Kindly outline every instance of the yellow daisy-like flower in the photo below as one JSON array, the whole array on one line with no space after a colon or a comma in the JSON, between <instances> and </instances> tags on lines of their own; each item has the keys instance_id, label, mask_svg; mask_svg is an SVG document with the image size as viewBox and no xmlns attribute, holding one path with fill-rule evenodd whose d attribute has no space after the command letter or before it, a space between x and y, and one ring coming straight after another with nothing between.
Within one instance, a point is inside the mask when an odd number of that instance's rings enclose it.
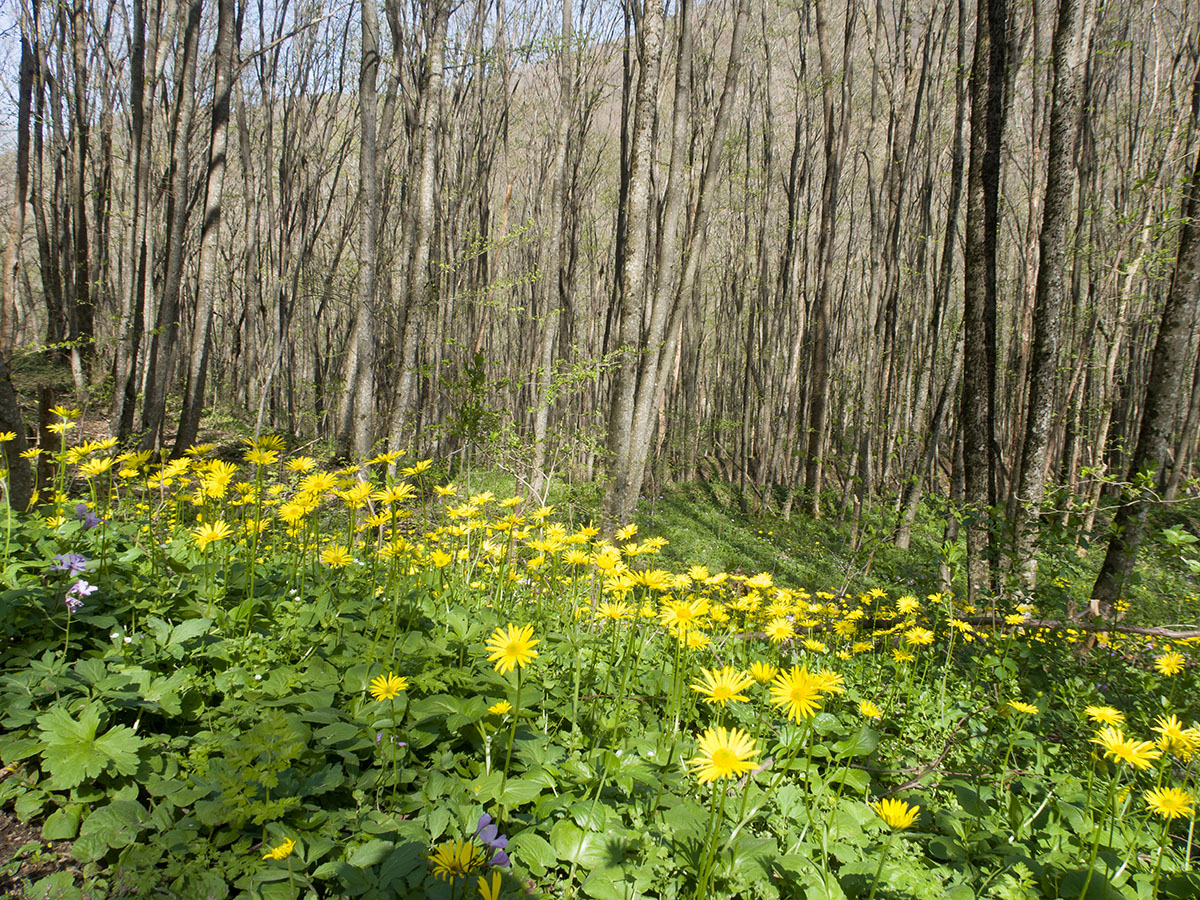
<instances>
[{"instance_id":1,"label":"yellow daisy-like flower","mask_svg":"<svg viewBox=\"0 0 1200 900\"><path fill-rule=\"evenodd\" d=\"M1123 724L1125 720L1124 714L1120 711L1110 706L1100 706L1088 705L1084 711L1085 715L1092 721L1102 725L1118 726Z\"/></svg>"},{"instance_id":2,"label":"yellow daisy-like flower","mask_svg":"<svg viewBox=\"0 0 1200 900\"><path fill-rule=\"evenodd\" d=\"M1153 761L1161 757L1161 752L1149 741L1137 741L1127 738L1120 729L1114 726L1105 726L1090 741L1104 748L1105 755L1115 760L1127 763L1138 769L1144 770L1150 768Z\"/></svg>"},{"instance_id":3,"label":"yellow daisy-like flower","mask_svg":"<svg viewBox=\"0 0 1200 900\"><path fill-rule=\"evenodd\" d=\"M727 702L746 702L748 698L742 693L754 683L753 676L738 672L733 666L727 666L717 670L701 669L701 680L690 686L693 691L706 695L706 703L719 704L723 708Z\"/></svg>"},{"instance_id":4,"label":"yellow daisy-like flower","mask_svg":"<svg viewBox=\"0 0 1200 900\"><path fill-rule=\"evenodd\" d=\"M604 620L616 622L632 617L632 608L627 604L620 601L615 602L605 601L601 601L598 605L595 615L597 620Z\"/></svg>"},{"instance_id":5,"label":"yellow daisy-like flower","mask_svg":"<svg viewBox=\"0 0 1200 900\"><path fill-rule=\"evenodd\" d=\"M4 432L0 432L0 443L6 443L12 441L16 439L16 433L11 431Z\"/></svg>"},{"instance_id":6,"label":"yellow daisy-like flower","mask_svg":"<svg viewBox=\"0 0 1200 900\"><path fill-rule=\"evenodd\" d=\"M687 763L694 769L699 783L705 784L724 778L735 777L754 769L757 764L752 760L758 753L754 739L741 730L718 727L706 731L699 739L699 755Z\"/></svg>"},{"instance_id":7,"label":"yellow daisy-like flower","mask_svg":"<svg viewBox=\"0 0 1200 900\"><path fill-rule=\"evenodd\" d=\"M907 663L913 661L914 657L912 653L898 648L893 648L892 653L894 661Z\"/></svg>"},{"instance_id":8,"label":"yellow daisy-like flower","mask_svg":"<svg viewBox=\"0 0 1200 900\"><path fill-rule=\"evenodd\" d=\"M479 893L481 900L499 900L502 878L499 870L493 869L490 885L484 877L477 878L478 883Z\"/></svg>"},{"instance_id":9,"label":"yellow daisy-like flower","mask_svg":"<svg viewBox=\"0 0 1200 900\"><path fill-rule=\"evenodd\" d=\"M812 717L820 709L821 681L820 677L809 673L807 669L793 666L790 672L782 672L776 676L770 687L772 704L785 709L789 718L797 722L804 718Z\"/></svg>"},{"instance_id":10,"label":"yellow daisy-like flower","mask_svg":"<svg viewBox=\"0 0 1200 900\"><path fill-rule=\"evenodd\" d=\"M1191 817L1194 813L1195 800L1187 791L1174 787L1161 787L1145 792L1144 797L1147 805L1153 813L1163 818L1170 820L1181 817Z\"/></svg>"},{"instance_id":11,"label":"yellow daisy-like flower","mask_svg":"<svg viewBox=\"0 0 1200 900\"><path fill-rule=\"evenodd\" d=\"M760 683L766 683L772 681L778 673L778 669L774 666L764 662L756 661L750 665L749 672L754 679Z\"/></svg>"},{"instance_id":12,"label":"yellow daisy-like flower","mask_svg":"<svg viewBox=\"0 0 1200 900\"><path fill-rule=\"evenodd\" d=\"M332 568L343 568L349 564L353 558L347 549L339 545L335 545L324 550L320 555L320 562Z\"/></svg>"},{"instance_id":13,"label":"yellow daisy-like flower","mask_svg":"<svg viewBox=\"0 0 1200 900\"><path fill-rule=\"evenodd\" d=\"M920 805L909 806L905 801L893 798L885 798L871 805L872 807L886 825L895 830L902 830L911 827L915 821L920 811Z\"/></svg>"},{"instance_id":14,"label":"yellow daisy-like flower","mask_svg":"<svg viewBox=\"0 0 1200 900\"><path fill-rule=\"evenodd\" d=\"M882 718L882 711L876 704L868 700L864 700L858 704L858 710L861 715L867 718L873 718L877 719Z\"/></svg>"},{"instance_id":15,"label":"yellow daisy-like flower","mask_svg":"<svg viewBox=\"0 0 1200 900\"><path fill-rule=\"evenodd\" d=\"M898 598L897 605L898 611L903 615L911 615L919 610L920 604L918 600L913 596L909 595Z\"/></svg>"},{"instance_id":16,"label":"yellow daisy-like flower","mask_svg":"<svg viewBox=\"0 0 1200 900\"><path fill-rule=\"evenodd\" d=\"M794 636L794 627L791 621L783 617L777 617L768 624L765 629L765 633L770 640L774 643L781 643L788 640Z\"/></svg>"},{"instance_id":17,"label":"yellow daisy-like flower","mask_svg":"<svg viewBox=\"0 0 1200 900\"><path fill-rule=\"evenodd\" d=\"M223 520L218 520L214 522L202 524L191 533L198 548L202 551L206 549L208 545L228 538L232 533L230 526Z\"/></svg>"},{"instance_id":18,"label":"yellow daisy-like flower","mask_svg":"<svg viewBox=\"0 0 1200 900\"><path fill-rule=\"evenodd\" d=\"M304 474L316 468L316 460L310 456L300 456L291 459L285 464L285 468L290 471Z\"/></svg>"},{"instance_id":19,"label":"yellow daisy-like flower","mask_svg":"<svg viewBox=\"0 0 1200 900\"><path fill-rule=\"evenodd\" d=\"M1035 715L1039 713L1038 707L1020 700L1010 700L1006 705L1017 712L1028 715Z\"/></svg>"},{"instance_id":20,"label":"yellow daisy-like flower","mask_svg":"<svg viewBox=\"0 0 1200 900\"><path fill-rule=\"evenodd\" d=\"M496 716L504 715L512 711L512 704L506 700L501 700L488 708L488 713Z\"/></svg>"},{"instance_id":21,"label":"yellow daisy-like flower","mask_svg":"<svg viewBox=\"0 0 1200 900\"><path fill-rule=\"evenodd\" d=\"M287 838L281 844L271 849L261 857L264 860L273 860L277 861L284 860L292 854L297 844L293 839Z\"/></svg>"},{"instance_id":22,"label":"yellow daisy-like flower","mask_svg":"<svg viewBox=\"0 0 1200 900\"><path fill-rule=\"evenodd\" d=\"M918 626L906 630L904 637L906 643L913 647L922 646L932 644L934 637L934 633L928 629Z\"/></svg>"},{"instance_id":23,"label":"yellow daisy-like flower","mask_svg":"<svg viewBox=\"0 0 1200 900\"><path fill-rule=\"evenodd\" d=\"M1158 746L1165 752L1176 752L1188 759L1196 749L1197 745L1193 729L1187 729L1175 715L1157 717L1153 730L1159 735Z\"/></svg>"},{"instance_id":24,"label":"yellow daisy-like flower","mask_svg":"<svg viewBox=\"0 0 1200 900\"><path fill-rule=\"evenodd\" d=\"M820 691L825 694L840 694L845 692L845 683L842 675L827 668L822 668L817 672L815 676L818 680L818 686Z\"/></svg>"},{"instance_id":25,"label":"yellow daisy-like flower","mask_svg":"<svg viewBox=\"0 0 1200 900\"><path fill-rule=\"evenodd\" d=\"M408 686L408 679L390 672L386 675L380 675L370 682L369 692L377 701L392 700L401 692L406 690Z\"/></svg>"},{"instance_id":26,"label":"yellow daisy-like flower","mask_svg":"<svg viewBox=\"0 0 1200 900\"><path fill-rule=\"evenodd\" d=\"M472 841L451 840L441 844L428 859L433 868L433 873L436 878L450 881L469 875L485 863L485 853L479 845Z\"/></svg>"},{"instance_id":27,"label":"yellow daisy-like flower","mask_svg":"<svg viewBox=\"0 0 1200 900\"><path fill-rule=\"evenodd\" d=\"M498 627L486 643L486 648L489 652L488 661L494 662L496 671L505 674L516 668L522 668L539 655L532 647L540 642L533 638L533 625L526 625L519 628L510 623L507 627L507 631Z\"/></svg>"},{"instance_id":28,"label":"yellow daisy-like flower","mask_svg":"<svg viewBox=\"0 0 1200 900\"><path fill-rule=\"evenodd\" d=\"M271 449L265 449L261 447L253 447L245 452L244 459L247 463L256 465L267 466L275 464L279 459L279 453Z\"/></svg>"},{"instance_id":29,"label":"yellow daisy-like flower","mask_svg":"<svg viewBox=\"0 0 1200 900\"><path fill-rule=\"evenodd\" d=\"M1186 664L1185 657L1176 651L1171 650L1156 658L1154 665L1155 669L1163 675L1168 677L1172 677L1182 671Z\"/></svg>"}]
</instances>

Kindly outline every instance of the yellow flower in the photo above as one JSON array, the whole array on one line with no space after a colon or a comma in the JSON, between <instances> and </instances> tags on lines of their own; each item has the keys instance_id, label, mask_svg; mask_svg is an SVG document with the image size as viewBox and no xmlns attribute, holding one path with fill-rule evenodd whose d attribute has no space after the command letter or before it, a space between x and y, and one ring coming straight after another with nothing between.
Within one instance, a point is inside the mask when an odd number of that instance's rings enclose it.
<instances>
[{"instance_id":1,"label":"yellow flower","mask_svg":"<svg viewBox=\"0 0 1200 900\"><path fill-rule=\"evenodd\" d=\"M595 615L598 620L618 621L632 617L632 610L630 606L623 602L619 602L601 601L598 605Z\"/></svg>"},{"instance_id":2,"label":"yellow flower","mask_svg":"<svg viewBox=\"0 0 1200 900\"><path fill-rule=\"evenodd\" d=\"M738 672L733 666L727 666L717 670L701 669L701 681L691 684L691 689L706 696L709 704L720 704L722 709L727 702L746 702L747 698L741 693L753 684L752 676Z\"/></svg>"},{"instance_id":3,"label":"yellow flower","mask_svg":"<svg viewBox=\"0 0 1200 900\"><path fill-rule=\"evenodd\" d=\"M468 875L485 863L485 855L483 849L472 841L453 840L441 844L428 859L433 866L434 877L449 881Z\"/></svg>"},{"instance_id":4,"label":"yellow flower","mask_svg":"<svg viewBox=\"0 0 1200 900\"><path fill-rule=\"evenodd\" d=\"M793 666L790 672L782 672L776 676L770 688L772 704L785 709L789 718L797 722L804 718L812 717L820 709L821 679L802 668Z\"/></svg>"},{"instance_id":5,"label":"yellow flower","mask_svg":"<svg viewBox=\"0 0 1200 900\"><path fill-rule=\"evenodd\" d=\"M259 447L255 447L246 451L244 458L247 463L264 466L271 465L279 461L279 455L277 451Z\"/></svg>"},{"instance_id":6,"label":"yellow flower","mask_svg":"<svg viewBox=\"0 0 1200 900\"><path fill-rule=\"evenodd\" d=\"M72 428L76 427L76 423L67 421L60 421L62 422L52 423L46 426L47 430L55 434L61 435Z\"/></svg>"},{"instance_id":7,"label":"yellow flower","mask_svg":"<svg viewBox=\"0 0 1200 900\"><path fill-rule=\"evenodd\" d=\"M285 468L290 471L300 473L307 473L316 467L316 460L309 456L299 456L290 460L285 464Z\"/></svg>"},{"instance_id":8,"label":"yellow flower","mask_svg":"<svg viewBox=\"0 0 1200 900\"><path fill-rule=\"evenodd\" d=\"M533 639L533 625L526 625L518 628L511 623L507 627L507 631L498 627L486 643L486 648L490 653L487 661L494 662L496 671L505 674L516 668L523 668L539 654L531 648L540 641Z\"/></svg>"},{"instance_id":9,"label":"yellow flower","mask_svg":"<svg viewBox=\"0 0 1200 900\"><path fill-rule=\"evenodd\" d=\"M377 701L392 700L401 692L406 690L408 686L408 679L389 672L386 676L382 675L377 677L370 683L369 692Z\"/></svg>"},{"instance_id":10,"label":"yellow flower","mask_svg":"<svg viewBox=\"0 0 1200 900\"><path fill-rule=\"evenodd\" d=\"M912 653L898 648L893 648L892 653L894 661L907 663L913 661L914 657Z\"/></svg>"},{"instance_id":11,"label":"yellow flower","mask_svg":"<svg viewBox=\"0 0 1200 900\"><path fill-rule=\"evenodd\" d=\"M230 527L223 519L210 523L205 523L194 530L192 534L198 548L202 551L210 544L227 538L233 533Z\"/></svg>"},{"instance_id":12,"label":"yellow flower","mask_svg":"<svg viewBox=\"0 0 1200 900\"><path fill-rule=\"evenodd\" d=\"M699 739L699 756L687 762L694 770L699 782L705 784L720 779L738 776L755 768L757 764L752 760L758 753L754 739L741 730L718 727L706 731Z\"/></svg>"},{"instance_id":13,"label":"yellow flower","mask_svg":"<svg viewBox=\"0 0 1200 900\"><path fill-rule=\"evenodd\" d=\"M898 598L897 605L898 611L903 615L910 615L918 611L920 607L919 601L913 596L909 595Z\"/></svg>"},{"instance_id":14,"label":"yellow flower","mask_svg":"<svg viewBox=\"0 0 1200 900\"><path fill-rule=\"evenodd\" d=\"M262 859L279 861L285 859L291 855L297 843L292 839L289 838L284 840L281 844L271 849L263 855Z\"/></svg>"},{"instance_id":15,"label":"yellow flower","mask_svg":"<svg viewBox=\"0 0 1200 900\"><path fill-rule=\"evenodd\" d=\"M1149 769L1153 761L1161 757L1161 752L1149 741L1140 742L1127 738L1120 729L1114 726L1106 726L1098 732L1091 742L1104 748L1105 755L1115 760L1122 761L1142 770Z\"/></svg>"},{"instance_id":16,"label":"yellow flower","mask_svg":"<svg viewBox=\"0 0 1200 900\"><path fill-rule=\"evenodd\" d=\"M636 535L638 529L636 524L630 524L620 529L615 533L614 538L616 541L621 542L627 541Z\"/></svg>"},{"instance_id":17,"label":"yellow flower","mask_svg":"<svg viewBox=\"0 0 1200 900\"><path fill-rule=\"evenodd\" d=\"M814 676L817 680L819 690L825 694L839 694L845 692L844 679L840 674L826 668L822 668Z\"/></svg>"},{"instance_id":18,"label":"yellow flower","mask_svg":"<svg viewBox=\"0 0 1200 900\"><path fill-rule=\"evenodd\" d=\"M1167 677L1171 677L1179 673L1185 667L1186 661L1182 654L1178 653L1177 651L1171 650L1156 658L1154 666L1158 672Z\"/></svg>"},{"instance_id":19,"label":"yellow flower","mask_svg":"<svg viewBox=\"0 0 1200 900\"><path fill-rule=\"evenodd\" d=\"M1090 705L1085 707L1084 714L1092 721L1104 725L1118 726L1124 723L1125 719L1124 715L1121 711L1109 706L1096 706Z\"/></svg>"},{"instance_id":20,"label":"yellow flower","mask_svg":"<svg viewBox=\"0 0 1200 900\"><path fill-rule=\"evenodd\" d=\"M512 711L512 706L510 702L505 699L494 704L488 708L488 713L494 715L498 716L507 714Z\"/></svg>"},{"instance_id":21,"label":"yellow flower","mask_svg":"<svg viewBox=\"0 0 1200 900\"><path fill-rule=\"evenodd\" d=\"M1156 815L1169 820L1179 817L1191 817L1194 813L1194 798L1185 790L1174 787L1160 787L1146 792L1144 796L1147 805Z\"/></svg>"},{"instance_id":22,"label":"yellow flower","mask_svg":"<svg viewBox=\"0 0 1200 900\"><path fill-rule=\"evenodd\" d=\"M792 622L784 617L777 617L770 622L766 627L765 632L768 638L774 643L781 643L788 640L794 636L794 628Z\"/></svg>"},{"instance_id":23,"label":"yellow flower","mask_svg":"<svg viewBox=\"0 0 1200 900\"><path fill-rule=\"evenodd\" d=\"M453 558L450 554L440 550L435 550L430 555L430 560L436 568L444 568L451 562Z\"/></svg>"},{"instance_id":24,"label":"yellow flower","mask_svg":"<svg viewBox=\"0 0 1200 900\"><path fill-rule=\"evenodd\" d=\"M917 626L907 630L904 634L904 638L906 643L913 647L929 645L934 641L934 633L928 629Z\"/></svg>"},{"instance_id":25,"label":"yellow flower","mask_svg":"<svg viewBox=\"0 0 1200 900\"><path fill-rule=\"evenodd\" d=\"M12 441L16 439L16 433L11 431L4 432L0 432L0 443L6 443Z\"/></svg>"},{"instance_id":26,"label":"yellow flower","mask_svg":"<svg viewBox=\"0 0 1200 900\"><path fill-rule=\"evenodd\" d=\"M1185 759L1189 759L1197 748L1195 729L1185 729L1181 721L1174 715L1164 717L1159 716L1153 729L1159 735L1158 746L1165 752L1178 751Z\"/></svg>"},{"instance_id":27,"label":"yellow flower","mask_svg":"<svg viewBox=\"0 0 1200 900\"><path fill-rule=\"evenodd\" d=\"M499 870L493 869L490 886L484 877L477 878L479 890L481 900L499 900L501 884L502 879Z\"/></svg>"},{"instance_id":28,"label":"yellow flower","mask_svg":"<svg viewBox=\"0 0 1200 900\"><path fill-rule=\"evenodd\" d=\"M866 718L875 718L877 719L882 717L882 712L878 706L869 700L865 700L859 703L858 708L859 713Z\"/></svg>"},{"instance_id":29,"label":"yellow flower","mask_svg":"<svg viewBox=\"0 0 1200 900\"><path fill-rule=\"evenodd\" d=\"M760 683L766 683L772 681L778 673L778 669L774 666L763 662L756 661L750 665L749 671L756 681Z\"/></svg>"},{"instance_id":30,"label":"yellow flower","mask_svg":"<svg viewBox=\"0 0 1200 900\"><path fill-rule=\"evenodd\" d=\"M1028 715L1035 715L1039 713L1038 707L1019 700L1010 700L1007 704L1010 708L1020 713Z\"/></svg>"},{"instance_id":31,"label":"yellow flower","mask_svg":"<svg viewBox=\"0 0 1200 900\"><path fill-rule=\"evenodd\" d=\"M899 830L906 829L912 826L920 811L920 805L909 806L905 801L892 798L885 798L871 805L872 807L886 825L893 829Z\"/></svg>"},{"instance_id":32,"label":"yellow flower","mask_svg":"<svg viewBox=\"0 0 1200 900\"><path fill-rule=\"evenodd\" d=\"M352 556L346 548L338 545L335 545L324 550L320 555L320 562L333 568L342 568L349 564L352 560Z\"/></svg>"},{"instance_id":33,"label":"yellow flower","mask_svg":"<svg viewBox=\"0 0 1200 900\"><path fill-rule=\"evenodd\" d=\"M43 451L41 447L34 447L21 452L20 456L27 459L33 459L41 455Z\"/></svg>"}]
</instances>

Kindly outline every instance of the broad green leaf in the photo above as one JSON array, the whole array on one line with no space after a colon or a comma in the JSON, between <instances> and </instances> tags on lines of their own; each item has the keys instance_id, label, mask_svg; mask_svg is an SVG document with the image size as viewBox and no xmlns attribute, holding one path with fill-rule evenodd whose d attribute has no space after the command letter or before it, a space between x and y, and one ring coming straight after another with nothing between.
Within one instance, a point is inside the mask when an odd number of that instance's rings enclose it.
<instances>
[{"instance_id":1,"label":"broad green leaf","mask_svg":"<svg viewBox=\"0 0 1200 900\"><path fill-rule=\"evenodd\" d=\"M382 862L395 847L393 842L380 839L373 839L351 851L347 859L351 865L362 868L372 866Z\"/></svg>"},{"instance_id":2,"label":"broad green leaf","mask_svg":"<svg viewBox=\"0 0 1200 900\"><path fill-rule=\"evenodd\" d=\"M49 841L66 840L74 839L78 833L83 810L82 804L70 804L50 814L43 825L42 832L43 840Z\"/></svg>"},{"instance_id":3,"label":"broad green leaf","mask_svg":"<svg viewBox=\"0 0 1200 900\"><path fill-rule=\"evenodd\" d=\"M585 832L569 820L559 820L551 830L550 841L559 860L574 863L584 868L590 869L601 862L605 857L602 835L592 832Z\"/></svg>"},{"instance_id":4,"label":"broad green leaf","mask_svg":"<svg viewBox=\"0 0 1200 900\"><path fill-rule=\"evenodd\" d=\"M528 830L515 835L510 841L508 849L509 855L515 860L528 867L536 875L542 874L555 864L556 858L555 849L541 836Z\"/></svg>"},{"instance_id":5,"label":"broad green leaf","mask_svg":"<svg viewBox=\"0 0 1200 900\"><path fill-rule=\"evenodd\" d=\"M879 742L879 733L863 723L856 733L845 739L834 744L833 749L839 759L850 758L869 755L875 750Z\"/></svg>"},{"instance_id":6,"label":"broad green leaf","mask_svg":"<svg viewBox=\"0 0 1200 900\"><path fill-rule=\"evenodd\" d=\"M180 646L190 640L206 633L212 625L212 620L205 618L197 618L181 622L172 629L166 647Z\"/></svg>"}]
</instances>

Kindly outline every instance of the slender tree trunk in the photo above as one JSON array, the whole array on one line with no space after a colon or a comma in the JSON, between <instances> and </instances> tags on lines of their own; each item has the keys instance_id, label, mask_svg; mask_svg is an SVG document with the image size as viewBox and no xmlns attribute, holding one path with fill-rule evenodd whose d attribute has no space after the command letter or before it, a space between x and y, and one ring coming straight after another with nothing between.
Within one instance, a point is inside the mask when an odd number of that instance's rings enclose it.
<instances>
[{"instance_id":1,"label":"slender tree trunk","mask_svg":"<svg viewBox=\"0 0 1200 900\"><path fill-rule=\"evenodd\" d=\"M176 100L171 129L172 152L168 209L167 264L155 335L150 350L146 391L143 407L141 448L147 449L157 446L164 420L167 393L173 378L179 320L179 302L183 279L191 158L188 142L195 105L196 61L203 0L192 0L188 7L186 19L181 23L183 30L180 51Z\"/></svg>"},{"instance_id":2,"label":"slender tree trunk","mask_svg":"<svg viewBox=\"0 0 1200 900\"><path fill-rule=\"evenodd\" d=\"M1080 87L1092 17L1092 0L1060 0L1052 44L1053 73L1046 183L1034 309L1034 331L1028 405L1016 508L1017 576L1024 590L1030 593L1036 587L1037 563L1035 547L1040 509L1044 492L1051 427L1057 394L1057 376L1062 354L1061 316L1065 298L1064 273L1072 199L1076 182L1074 156L1081 112Z\"/></svg>"},{"instance_id":3,"label":"slender tree trunk","mask_svg":"<svg viewBox=\"0 0 1200 900\"><path fill-rule=\"evenodd\" d=\"M1001 135L1003 130L1007 7L1007 0L979 0L971 89L971 137L968 176L964 265L964 364L962 404L964 499L968 508L967 531L968 602L973 604L992 591L989 510L994 499L993 462L994 426L993 405L995 350L996 254Z\"/></svg>"},{"instance_id":4,"label":"slender tree trunk","mask_svg":"<svg viewBox=\"0 0 1200 900\"><path fill-rule=\"evenodd\" d=\"M231 102L232 62L236 51L233 0L218 0L218 22L215 49L214 103L212 114L204 215L199 252L197 297L194 314L188 368L188 377L182 412L173 452L178 457L196 441L204 403L213 314L217 289L216 265L221 227L222 197L228 150L227 136Z\"/></svg>"},{"instance_id":5,"label":"slender tree trunk","mask_svg":"<svg viewBox=\"0 0 1200 900\"><path fill-rule=\"evenodd\" d=\"M1144 537L1149 510L1161 495L1162 475L1168 458L1183 374L1188 368L1186 357L1200 297L1200 149L1198 145L1190 178L1184 185L1181 207L1184 215L1173 274L1154 349L1140 429L1127 480L1135 483L1132 496L1119 506L1113 522L1105 559L1092 591L1090 609L1093 616L1111 617L1136 561L1137 552ZM1193 132L1200 119L1200 68L1193 82L1192 113Z\"/></svg>"}]
</instances>

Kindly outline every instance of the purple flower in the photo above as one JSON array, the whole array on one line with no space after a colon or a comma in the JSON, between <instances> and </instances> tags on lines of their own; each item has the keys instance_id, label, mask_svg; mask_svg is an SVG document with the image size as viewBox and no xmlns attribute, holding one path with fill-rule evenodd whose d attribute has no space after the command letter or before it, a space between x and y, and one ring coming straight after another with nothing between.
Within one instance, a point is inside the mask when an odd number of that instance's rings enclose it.
<instances>
[{"instance_id":1,"label":"purple flower","mask_svg":"<svg viewBox=\"0 0 1200 900\"><path fill-rule=\"evenodd\" d=\"M89 560L80 554L76 553L65 553L54 556L54 562L51 566L52 570L66 572L69 577L73 577L83 572L88 564Z\"/></svg>"},{"instance_id":2,"label":"purple flower","mask_svg":"<svg viewBox=\"0 0 1200 900\"><path fill-rule=\"evenodd\" d=\"M486 865L503 867L509 865L510 859L506 851L508 844L508 837L499 833L498 826L492 822L490 814L485 813L480 816L477 826L476 835L485 847L491 848L496 851Z\"/></svg>"},{"instance_id":3,"label":"purple flower","mask_svg":"<svg viewBox=\"0 0 1200 900\"><path fill-rule=\"evenodd\" d=\"M82 600L71 594L67 594L64 601L66 607L70 613L77 613L84 605Z\"/></svg>"},{"instance_id":4,"label":"purple flower","mask_svg":"<svg viewBox=\"0 0 1200 900\"><path fill-rule=\"evenodd\" d=\"M92 585L82 579L78 579L68 590L68 596L75 595L80 598L87 597L98 590L98 586Z\"/></svg>"},{"instance_id":5,"label":"purple flower","mask_svg":"<svg viewBox=\"0 0 1200 900\"><path fill-rule=\"evenodd\" d=\"M75 515L77 519L83 519L85 530L89 530L98 526L103 521L90 511L85 503L78 503L75 508Z\"/></svg>"}]
</instances>

